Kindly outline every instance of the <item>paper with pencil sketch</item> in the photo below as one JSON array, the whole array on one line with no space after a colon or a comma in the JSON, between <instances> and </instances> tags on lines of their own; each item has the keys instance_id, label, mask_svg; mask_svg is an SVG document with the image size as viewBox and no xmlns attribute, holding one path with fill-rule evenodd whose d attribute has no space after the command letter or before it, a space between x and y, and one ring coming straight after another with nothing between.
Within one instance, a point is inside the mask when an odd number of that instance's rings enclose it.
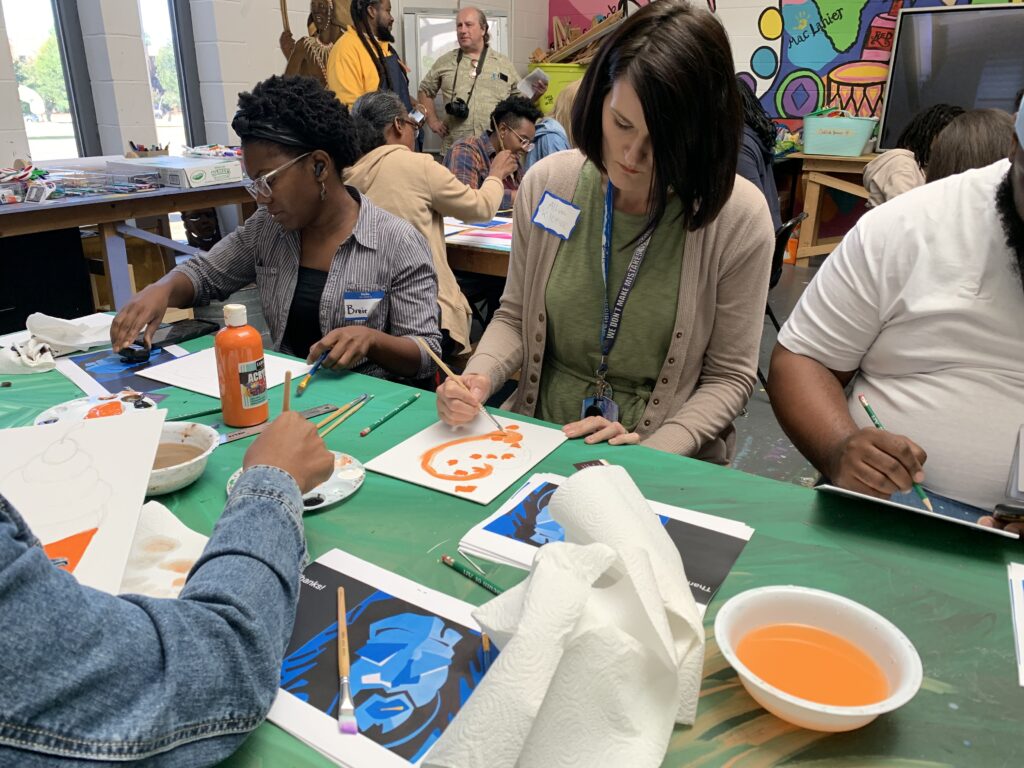
<instances>
[{"instance_id":1,"label":"paper with pencil sketch","mask_svg":"<svg viewBox=\"0 0 1024 768\"><path fill-rule=\"evenodd\" d=\"M549 507L555 492L567 479L553 474L535 474L496 512L471 529L459 542L459 552L524 569L530 569L538 550L547 543L565 541L565 529L552 517ZM658 518L682 558L693 596L702 615L754 532L753 528L741 522L648 500L647 503Z\"/></svg>"},{"instance_id":2,"label":"paper with pencil sketch","mask_svg":"<svg viewBox=\"0 0 1024 768\"><path fill-rule=\"evenodd\" d=\"M497 417L505 432L499 432L487 417L481 414L468 424L457 428L439 422L416 434L365 464L368 470L487 505L567 439L561 430Z\"/></svg>"},{"instance_id":3,"label":"paper with pencil sketch","mask_svg":"<svg viewBox=\"0 0 1024 768\"><path fill-rule=\"evenodd\" d=\"M220 397L215 351L212 347L169 362L140 371L138 375L215 398ZM265 373L267 390L283 384L286 372L290 370L294 380L306 374L311 366L300 360L265 353Z\"/></svg>"},{"instance_id":4,"label":"paper with pencil sketch","mask_svg":"<svg viewBox=\"0 0 1024 768\"><path fill-rule=\"evenodd\" d=\"M166 412L152 408L126 417L111 417L0 430L0 492L17 509L43 545L48 557L64 561L62 568L74 575L80 583L114 594L118 591L132 544Z\"/></svg>"},{"instance_id":5,"label":"paper with pencil sketch","mask_svg":"<svg viewBox=\"0 0 1024 768\"><path fill-rule=\"evenodd\" d=\"M1021 538L1016 534L996 528L984 526L943 513L943 504L932 497L934 511L931 512L922 508L918 508L888 499L882 499L826 484L816 486L814 490L825 493L842 496L894 508L972 528L987 533L1015 539Z\"/></svg>"}]
</instances>

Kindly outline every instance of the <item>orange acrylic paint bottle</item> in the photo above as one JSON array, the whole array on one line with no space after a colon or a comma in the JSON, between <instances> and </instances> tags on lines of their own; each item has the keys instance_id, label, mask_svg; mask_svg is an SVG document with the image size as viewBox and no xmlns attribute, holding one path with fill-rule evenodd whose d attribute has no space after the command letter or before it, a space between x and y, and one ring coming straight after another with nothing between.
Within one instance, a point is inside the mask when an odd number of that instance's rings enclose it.
<instances>
[{"instance_id":1,"label":"orange acrylic paint bottle","mask_svg":"<svg viewBox=\"0 0 1024 768\"><path fill-rule=\"evenodd\" d=\"M261 423L269 419L269 409L263 347L261 335L256 329L248 325L246 307L240 304L229 304L224 307L225 327L215 336L215 352L224 423L232 427L250 427Z\"/></svg>"}]
</instances>

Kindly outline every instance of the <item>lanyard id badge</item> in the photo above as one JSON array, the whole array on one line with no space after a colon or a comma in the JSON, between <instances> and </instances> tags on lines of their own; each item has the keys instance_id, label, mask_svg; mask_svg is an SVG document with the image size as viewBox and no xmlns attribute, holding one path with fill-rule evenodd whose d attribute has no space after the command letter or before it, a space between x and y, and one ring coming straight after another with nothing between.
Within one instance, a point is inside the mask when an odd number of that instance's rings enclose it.
<instances>
[{"instance_id":1,"label":"lanyard id badge","mask_svg":"<svg viewBox=\"0 0 1024 768\"><path fill-rule=\"evenodd\" d=\"M604 287L604 304L601 341L601 357L599 365L595 372L594 396L583 399L580 418L599 415L611 421L619 421L619 407L613 398L613 391L606 379L608 368L608 358L616 341L625 305L634 286L651 239L652 232L646 232L640 239L629 262L623 281L613 306L609 306L607 292L612 243L613 187L609 179L606 190L602 236L602 272Z\"/></svg>"}]
</instances>

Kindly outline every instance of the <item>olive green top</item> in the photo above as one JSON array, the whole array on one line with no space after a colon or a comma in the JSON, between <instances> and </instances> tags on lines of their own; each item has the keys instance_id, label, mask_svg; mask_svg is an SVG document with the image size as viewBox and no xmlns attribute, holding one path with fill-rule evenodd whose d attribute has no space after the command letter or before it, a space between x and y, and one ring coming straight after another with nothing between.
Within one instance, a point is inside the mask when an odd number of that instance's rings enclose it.
<instances>
[{"instance_id":1,"label":"olive green top","mask_svg":"<svg viewBox=\"0 0 1024 768\"><path fill-rule=\"evenodd\" d=\"M605 187L598 169L589 161L583 166L572 202L582 210L570 238L560 244L547 284L545 296L548 340L540 384L537 415L542 419L562 424L580 419L582 399L594 395L596 370L600 361L603 309L602 236ZM631 431L640 420L660 372L671 341L676 314L685 230L679 219L680 203L673 195L660 224L656 228L624 310L616 341L609 358L606 379L614 391L610 394L620 407L620 422ZM642 232L647 217L614 211L612 225L612 253L607 290L609 308L614 304L637 244L635 238Z\"/></svg>"}]
</instances>

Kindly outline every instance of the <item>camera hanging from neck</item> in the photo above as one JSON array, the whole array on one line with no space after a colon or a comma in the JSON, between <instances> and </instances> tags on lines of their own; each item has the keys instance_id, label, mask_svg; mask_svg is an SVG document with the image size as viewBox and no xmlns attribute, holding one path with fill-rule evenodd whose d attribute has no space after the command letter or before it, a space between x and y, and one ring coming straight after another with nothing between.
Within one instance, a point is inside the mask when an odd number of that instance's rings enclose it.
<instances>
[{"instance_id":1,"label":"camera hanging from neck","mask_svg":"<svg viewBox=\"0 0 1024 768\"><path fill-rule=\"evenodd\" d=\"M466 109L466 114L462 116L462 120L468 117L468 107L480 75L483 69L489 46L485 43L479 60L475 69L476 75L466 99L463 103ZM450 108L459 101L456 98L456 90L459 71L459 67L464 56L464 52L460 48L457 57L455 76L453 81L449 103L446 107L446 112L454 116L459 116Z\"/></svg>"}]
</instances>

